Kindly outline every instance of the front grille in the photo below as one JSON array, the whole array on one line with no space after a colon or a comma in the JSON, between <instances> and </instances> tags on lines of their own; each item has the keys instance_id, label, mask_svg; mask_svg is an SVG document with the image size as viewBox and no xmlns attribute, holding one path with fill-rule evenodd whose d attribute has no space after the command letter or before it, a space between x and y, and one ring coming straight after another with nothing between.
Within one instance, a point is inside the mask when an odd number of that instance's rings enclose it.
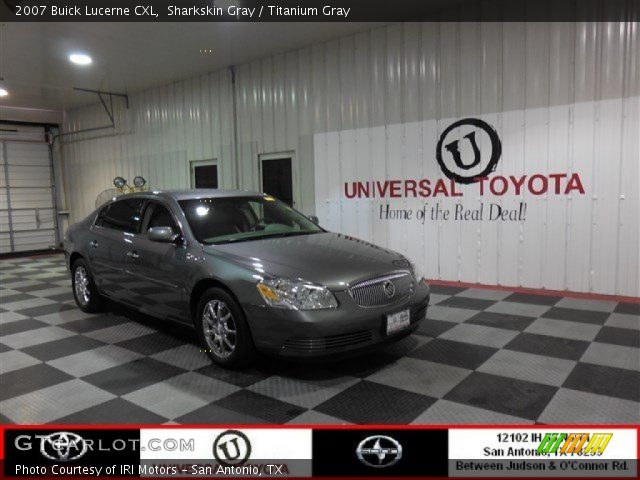
<instances>
[{"instance_id":1,"label":"front grille","mask_svg":"<svg viewBox=\"0 0 640 480\"><path fill-rule=\"evenodd\" d=\"M309 338L304 338L300 337L287 340L284 345L285 348L297 351L314 352L339 348L370 341L372 338L372 334L371 330L360 331L323 337Z\"/></svg>"},{"instance_id":2,"label":"front grille","mask_svg":"<svg viewBox=\"0 0 640 480\"><path fill-rule=\"evenodd\" d=\"M349 289L350 295L359 306L364 307L377 307L389 305L405 299L413 293L414 286L411 274L407 272L401 272L360 282ZM389 288L387 288L389 283L393 285L393 295L389 295Z\"/></svg>"}]
</instances>

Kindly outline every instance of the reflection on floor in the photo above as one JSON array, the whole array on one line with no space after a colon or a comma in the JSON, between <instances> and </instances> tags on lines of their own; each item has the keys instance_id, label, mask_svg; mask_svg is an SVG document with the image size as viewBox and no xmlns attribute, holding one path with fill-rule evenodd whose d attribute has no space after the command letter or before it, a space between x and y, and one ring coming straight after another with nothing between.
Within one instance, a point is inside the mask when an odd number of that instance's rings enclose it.
<instances>
[{"instance_id":1,"label":"reflection on floor","mask_svg":"<svg viewBox=\"0 0 640 480\"><path fill-rule=\"evenodd\" d=\"M640 406L640 305L450 287L433 287L432 305L417 334L379 352L334 364L308 365L264 358L255 367L238 373L213 366L195 343L194 333L114 305L102 315L87 315L75 307L62 255L44 256L0 261L0 420L4 423L377 423L528 423L585 422L638 423Z\"/></svg>"}]
</instances>

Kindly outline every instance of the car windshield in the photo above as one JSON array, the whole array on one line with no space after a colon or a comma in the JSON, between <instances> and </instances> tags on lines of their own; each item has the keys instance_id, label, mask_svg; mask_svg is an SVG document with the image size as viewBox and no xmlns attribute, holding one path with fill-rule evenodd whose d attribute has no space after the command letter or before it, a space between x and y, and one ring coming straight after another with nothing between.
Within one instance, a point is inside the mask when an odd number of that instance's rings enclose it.
<instances>
[{"instance_id":1,"label":"car windshield","mask_svg":"<svg viewBox=\"0 0 640 480\"><path fill-rule=\"evenodd\" d=\"M310 220L284 203L269 196L253 196L251 197L219 197L183 200L178 202L184 212L193 233L199 242L206 244L219 244L260 239L264 238L311 234L325 231Z\"/></svg>"}]
</instances>

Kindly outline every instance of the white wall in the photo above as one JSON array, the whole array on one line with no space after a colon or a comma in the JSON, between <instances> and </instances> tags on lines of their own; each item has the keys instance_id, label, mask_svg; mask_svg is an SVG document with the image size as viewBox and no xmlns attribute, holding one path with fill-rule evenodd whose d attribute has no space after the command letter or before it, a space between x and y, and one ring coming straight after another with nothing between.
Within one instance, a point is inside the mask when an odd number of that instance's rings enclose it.
<instances>
[{"instance_id":1,"label":"white wall","mask_svg":"<svg viewBox=\"0 0 640 480\"><path fill-rule=\"evenodd\" d=\"M116 135L62 145L68 205L75 220L91 211L96 194L109 186L114 175L148 177L153 188L188 186L188 160L218 158L222 187L235 187L236 171L242 188L259 189L258 154L294 150L296 162L294 192L299 210L318 213L325 224L404 251L420 262L432 278L639 296L638 261L638 154L639 36L638 23L410 23L393 25L238 66L236 80L239 165L233 159L231 76L228 70L132 95L130 110L118 109ZM433 152L437 132L454 120L470 116L487 118L500 134L504 149L498 168L506 173L581 168L589 183L585 195L573 200L560 196L531 199L528 221L501 226L485 223L456 224L449 222L424 232L409 224L398 229L360 213L366 202L342 199L333 190L352 180L408 178L438 175ZM66 130L100 125L104 118L97 106L68 112Z\"/></svg>"}]
</instances>

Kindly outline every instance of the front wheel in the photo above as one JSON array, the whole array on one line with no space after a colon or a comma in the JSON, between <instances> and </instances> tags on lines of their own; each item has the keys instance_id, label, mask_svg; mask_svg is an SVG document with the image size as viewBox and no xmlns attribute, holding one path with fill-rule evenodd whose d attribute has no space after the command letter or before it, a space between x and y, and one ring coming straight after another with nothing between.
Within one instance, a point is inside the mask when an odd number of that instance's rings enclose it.
<instances>
[{"instance_id":1,"label":"front wheel","mask_svg":"<svg viewBox=\"0 0 640 480\"><path fill-rule=\"evenodd\" d=\"M98 291L88 266L84 260L78 259L73 263L71 271L72 273L72 284L74 297L77 305L81 310L90 313L94 313L100 311L104 305L104 300Z\"/></svg>"},{"instance_id":2,"label":"front wheel","mask_svg":"<svg viewBox=\"0 0 640 480\"><path fill-rule=\"evenodd\" d=\"M204 293L199 302L194 323L201 342L210 358L216 363L224 367L237 368L248 364L254 359L255 349L248 325L241 309L233 297L225 290L218 288L211 288Z\"/></svg>"}]
</instances>

